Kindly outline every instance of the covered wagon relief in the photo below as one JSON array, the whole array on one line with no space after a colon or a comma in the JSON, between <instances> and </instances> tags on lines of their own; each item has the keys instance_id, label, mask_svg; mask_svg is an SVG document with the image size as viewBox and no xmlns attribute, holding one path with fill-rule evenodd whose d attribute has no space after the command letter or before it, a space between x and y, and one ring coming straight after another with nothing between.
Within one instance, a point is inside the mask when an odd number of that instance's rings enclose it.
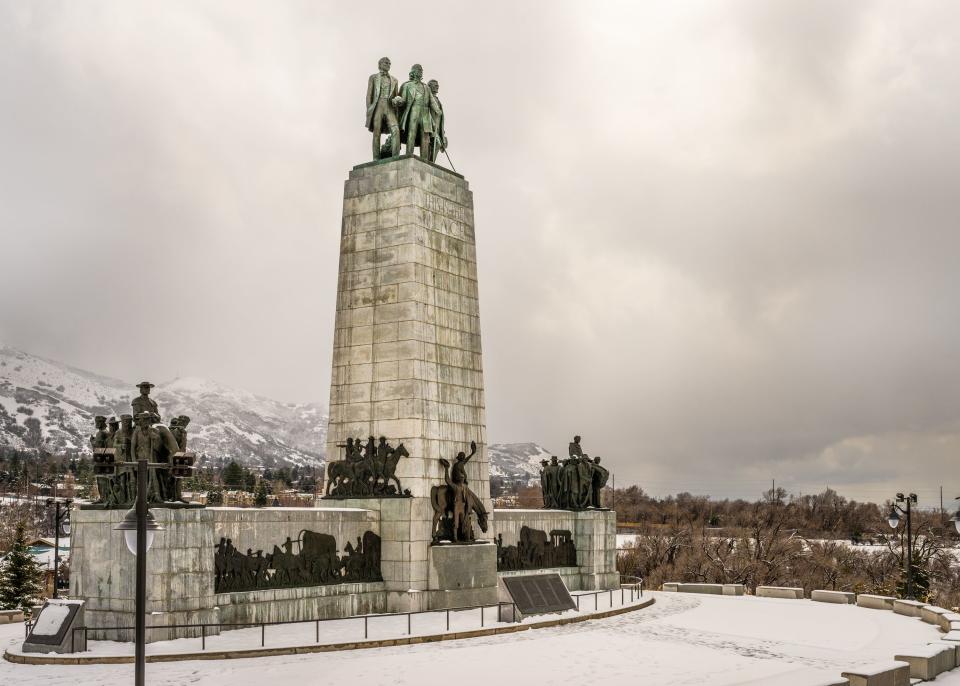
<instances>
[{"instance_id":1,"label":"covered wagon relief","mask_svg":"<svg viewBox=\"0 0 960 686\"><path fill-rule=\"evenodd\" d=\"M221 593L334 584L382 581L380 565L381 553L381 538L372 531L367 531L354 542L348 542L340 556L336 538L330 534L302 530L295 541L289 537L280 545L274 545L271 552L247 549L245 553L235 547L231 538L222 538L215 546L215 593Z\"/></svg>"}]
</instances>

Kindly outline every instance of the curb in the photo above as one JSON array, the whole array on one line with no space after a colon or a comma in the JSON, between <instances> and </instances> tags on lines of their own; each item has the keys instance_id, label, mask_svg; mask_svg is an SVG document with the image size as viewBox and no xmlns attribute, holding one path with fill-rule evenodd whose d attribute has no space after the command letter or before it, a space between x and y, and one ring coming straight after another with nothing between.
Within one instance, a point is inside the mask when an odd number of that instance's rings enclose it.
<instances>
[{"instance_id":1,"label":"curb","mask_svg":"<svg viewBox=\"0 0 960 686\"><path fill-rule=\"evenodd\" d=\"M225 651L208 651L189 653L146 655L146 662L151 663L196 660L220 660L307 654L314 653L365 649L446 641L507 634L535 629L548 628L606 618L646 608L656 603L652 597L640 603L588 615L554 619L525 625L521 624L459 632L355 642ZM3 656L6 661L17 664L34 665L83 665L106 664L133 664L134 655L112 656L54 657L49 655L34 654L28 655L16 654L5 651Z\"/></svg>"}]
</instances>

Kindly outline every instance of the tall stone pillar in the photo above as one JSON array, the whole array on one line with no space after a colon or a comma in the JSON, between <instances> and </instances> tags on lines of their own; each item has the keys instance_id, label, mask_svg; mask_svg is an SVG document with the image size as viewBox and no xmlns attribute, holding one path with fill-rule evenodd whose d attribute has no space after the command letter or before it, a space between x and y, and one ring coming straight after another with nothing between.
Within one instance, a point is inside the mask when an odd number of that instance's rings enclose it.
<instances>
[{"instance_id":1,"label":"tall stone pillar","mask_svg":"<svg viewBox=\"0 0 960 686\"><path fill-rule=\"evenodd\" d=\"M411 456L400 461L396 473L413 497L404 502L365 498L364 505L382 510L382 567L388 591L447 590L432 588L441 577L463 590L476 581L450 581L450 573L432 568L430 488L444 482L440 456L451 461L475 439L479 450L466 466L470 486L493 516L489 485L472 192L463 176L412 156L355 166L345 184L327 451L328 460L342 459L345 439L386 436L394 446L402 442ZM426 601L426 607L444 603L435 599ZM479 536L492 539L492 525L485 534Z\"/></svg>"}]
</instances>

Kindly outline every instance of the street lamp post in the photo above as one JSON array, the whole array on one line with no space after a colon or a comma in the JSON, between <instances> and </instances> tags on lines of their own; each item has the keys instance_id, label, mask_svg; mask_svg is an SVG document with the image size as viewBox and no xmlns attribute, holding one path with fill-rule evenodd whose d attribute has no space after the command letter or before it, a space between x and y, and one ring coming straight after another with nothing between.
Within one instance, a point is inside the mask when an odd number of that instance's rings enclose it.
<instances>
[{"instance_id":1,"label":"street lamp post","mask_svg":"<svg viewBox=\"0 0 960 686\"><path fill-rule=\"evenodd\" d=\"M64 534L69 535L70 531L69 510L72 503L71 499L62 500L58 498L48 498L46 502L46 507L55 506L55 529L54 538L55 542L54 551L54 577L53 598L59 598L59 565L60 561L59 548L59 539L62 526ZM61 516L61 505L63 505L63 513Z\"/></svg>"},{"instance_id":2,"label":"street lamp post","mask_svg":"<svg viewBox=\"0 0 960 686\"><path fill-rule=\"evenodd\" d=\"M137 459L137 494L135 508L130 510L116 529L124 532L125 542L129 550L136 556L135 641L135 686L144 686L145 662L146 584L146 554L152 544L155 532L162 529L149 511L147 504L148 463L146 459Z\"/></svg>"},{"instance_id":3,"label":"street lamp post","mask_svg":"<svg viewBox=\"0 0 960 686\"><path fill-rule=\"evenodd\" d=\"M911 504L916 504L918 501L917 494L911 493L906 496L902 493L897 493L896 497L896 501L891 504L891 510L888 516L888 523L893 529L897 529L900 521L898 512L906 515L907 554L906 559L907 570L906 589L907 599L914 600L913 585L912 540L912 531ZM897 503L905 503L907 508L900 507Z\"/></svg>"}]
</instances>

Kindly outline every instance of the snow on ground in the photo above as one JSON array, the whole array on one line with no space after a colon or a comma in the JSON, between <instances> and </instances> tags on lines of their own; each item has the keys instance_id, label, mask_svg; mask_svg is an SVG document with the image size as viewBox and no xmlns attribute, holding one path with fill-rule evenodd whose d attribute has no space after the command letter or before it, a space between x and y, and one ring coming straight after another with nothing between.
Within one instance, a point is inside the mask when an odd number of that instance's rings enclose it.
<instances>
[{"instance_id":1,"label":"snow on ground","mask_svg":"<svg viewBox=\"0 0 960 686\"><path fill-rule=\"evenodd\" d=\"M367 686L394 684L417 686L453 677L459 686L527 683L566 686L572 682L599 683L611 686L651 683L682 685L780 684L820 676L836 676L850 666L891 660L896 650L937 640L941 633L933 626L885 611L793 600L655 593L657 604L647 609L606 619L494 637L356 651L222 661L201 661L147 664L147 684L178 686L199 685L261 686L265 683L328 684L361 683ZM128 683L132 676L132 665L41 667L0 663L0 683L28 683L40 686L69 686ZM23 626L0 626L0 648L12 647L22 641ZM937 678L936 684L960 686L960 671Z\"/></svg>"}]
</instances>

